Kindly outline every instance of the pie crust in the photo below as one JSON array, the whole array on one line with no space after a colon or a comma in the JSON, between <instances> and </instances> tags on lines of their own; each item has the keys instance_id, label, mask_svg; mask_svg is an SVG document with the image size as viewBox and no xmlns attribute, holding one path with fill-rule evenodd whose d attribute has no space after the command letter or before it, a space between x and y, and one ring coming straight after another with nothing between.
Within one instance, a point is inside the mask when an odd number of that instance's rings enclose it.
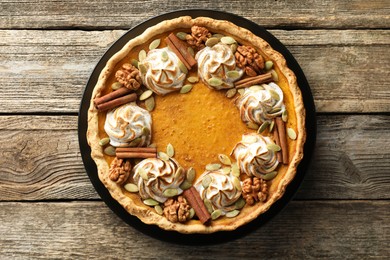
<instances>
[{"instance_id":1,"label":"pie crust","mask_svg":"<svg viewBox=\"0 0 390 260\"><path fill-rule=\"evenodd\" d=\"M174 19L164 21L147 29L140 35L130 40L121 50L111 57L102 71L93 92L88 112L88 122L87 139L91 149L91 155L97 166L99 178L108 190L113 198L117 201L131 214L137 217L146 224L156 225L165 230L173 230L182 233L212 233L218 231L231 231L255 219L261 214L265 212L278 200L283 196L287 186L293 179L296 174L297 167L303 156L303 147L306 138L305 125L305 111L301 93L294 74L287 66L284 57L276 51L265 41L252 33L248 30L240 27L228 21L211 19L207 17L190 18L188 15ZM163 35L173 31L181 30L189 31L193 25L205 27L211 32L228 35L237 40L240 44L253 46L268 60L272 60L278 71L279 77L283 78L285 83L281 87L284 93L289 96L286 108L292 115L288 122L290 127L295 129L297 136L294 141L288 140L289 162L269 184L269 190L268 199L263 203L257 203L252 206L246 205L236 217L230 218L222 217L212 221L211 224L205 225L195 218L183 223L172 223L165 217L156 213L154 209L143 204L141 200L128 195L121 186L110 180L108 176L110 165L110 159L103 152L103 148L99 145L102 129L102 118L94 104L93 99L101 96L109 90L108 81L109 77L117 71L118 66L130 53L159 35ZM235 118L231 120L241 120Z\"/></svg>"}]
</instances>

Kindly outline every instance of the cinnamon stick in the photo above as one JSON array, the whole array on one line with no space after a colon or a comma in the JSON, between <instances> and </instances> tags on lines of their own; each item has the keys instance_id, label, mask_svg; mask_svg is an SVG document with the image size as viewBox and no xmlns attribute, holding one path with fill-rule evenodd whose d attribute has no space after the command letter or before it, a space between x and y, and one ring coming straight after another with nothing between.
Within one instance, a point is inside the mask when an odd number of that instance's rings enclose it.
<instances>
[{"instance_id":1,"label":"cinnamon stick","mask_svg":"<svg viewBox=\"0 0 390 260\"><path fill-rule=\"evenodd\" d=\"M288 155L287 138L286 133L285 124L281 118L282 117L276 117L275 120L278 132L281 149L282 152L283 164L288 164Z\"/></svg>"},{"instance_id":2,"label":"cinnamon stick","mask_svg":"<svg viewBox=\"0 0 390 260\"><path fill-rule=\"evenodd\" d=\"M181 53L176 47L173 43L169 37L165 38L165 41L170 48L178 57L183 63L188 70L191 70L191 67L187 61Z\"/></svg>"},{"instance_id":3,"label":"cinnamon stick","mask_svg":"<svg viewBox=\"0 0 390 260\"><path fill-rule=\"evenodd\" d=\"M157 157L157 153L147 152L116 152L116 157L120 159L140 158L144 159L149 158L155 158Z\"/></svg>"},{"instance_id":4,"label":"cinnamon stick","mask_svg":"<svg viewBox=\"0 0 390 260\"><path fill-rule=\"evenodd\" d=\"M236 88L244 88L252 86L257 84L266 83L272 81L272 74L270 73L265 73L267 74L262 74L257 76L246 78L236 82L235 85Z\"/></svg>"},{"instance_id":5,"label":"cinnamon stick","mask_svg":"<svg viewBox=\"0 0 390 260\"><path fill-rule=\"evenodd\" d=\"M194 58L188 51L188 45L177 37L174 33L171 33L168 37L176 48L182 55L186 61L190 66L191 67L193 67L197 62Z\"/></svg>"},{"instance_id":6,"label":"cinnamon stick","mask_svg":"<svg viewBox=\"0 0 390 260\"><path fill-rule=\"evenodd\" d=\"M274 127L273 132L273 136L275 141L278 146L281 146L280 142L279 135L277 127ZM282 153L283 152L280 151L276 152L277 159L279 163L283 163L283 158Z\"/></svg>"},{"instance_id":7,"label":"cinnamon stick","mask_svg":"<svg viewBox=\"0 0 390 260\"><path fill-rule=\"evenodd\" d=\"M137 99L137 94L135 93L131 93L133 94L130 94L116 98L106 102L101 103L96 106L98 110L100 112L108 110L129 102L136 101Z\"/></svg>"},{"instance_id":8,"label":"cinnamon stick","mask_svg":"<svg viewBox=\"0 0 390 260\"><path fill-rule=\"evenodd\" d=\"M153 153L157 153L157 148L155 147L118 147L117 149L116 147L116 152L136 152Z\"/></svg>"},{"instance_id":9,"label":"cinnamon stick","mask_svg":"<svg viewBox=\"0 0 390 260\"><path fill-rule=\"evenodd\" d=\"M194 208L195 212L202 224L206 224L211 220L211 216L207 209L206 208L197 190L192 185L192 187L188 189L183 192L184 197L187 199L192 208Z\"/></svg>"},{"instance_id":10,"label":"cinnamon stick","mask_svg":"<svg viewBox=\"0 0 390 260\"><path fill-rule=\"evenodd\" d=\"M103 96L98 98L95 98L94 101L95 106L97 106L101 104L117 98L128 94L132 92L133 91L125 87L122 87L118 89Z\"/></svg>"}]
</instances>

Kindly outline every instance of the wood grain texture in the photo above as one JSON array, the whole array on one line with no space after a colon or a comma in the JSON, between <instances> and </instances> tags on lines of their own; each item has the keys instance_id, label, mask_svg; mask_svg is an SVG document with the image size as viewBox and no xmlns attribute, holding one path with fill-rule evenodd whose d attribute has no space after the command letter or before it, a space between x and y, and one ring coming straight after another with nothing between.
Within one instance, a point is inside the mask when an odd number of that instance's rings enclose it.
<instances>
[{"instance_id":1,"label":"wood grain texture","mask_svg":"<svg viewBox=\"0 0 390 260\"><path fill-rule=\"evenodd\" d=\"M276 1L272 0L258 1L235 0L231 1L211 1L203 0L194 2L186 1L160 1L156 0L148 1L110 1L106 0L92 1L78 1L74 0L68 1L53 0L39 1L24 0L20 1L8 0L1 2L0 16L6 18L0 20L0 28L8 29L21 28L86 28L90 29L111 28L129 28L148 18L171 11L191 8L219 10L234 13L252 20L257 23L270 28L285 27L294 28L298 27L357 28L389 28L390 20L389 11L390 7L388 1L384 0L367 1L363 0L343 1L334 0L330 1L319 0L299 1Z\"/></svg>"},{"instance_id":2,"label":"wood grain texture","mask_svg":"<svg viewBox=\"0 0 390 260\"><path fill-rule=\"evenodd\" d=\"M3 44L0 48L0 113L77 113L81 98L90 74L104 52L112 43L126 31L57 31L1 30L0 34ZM345 30L301 30L295 31L271 30L289 49L298 61L305 73L313 93L318 112L344 112L353 113L390 112L390 84L386 76L390 67L390 54L388 50L390 45L390 30L365 30L361 31Z\"/></svg>"},{"instance_id":3,"label":"wood grain texture","mask_svg":"<svg viewBox=\"0 0 390 260\"><path fill-rule=\"evenodd\" d=\"M0 116L0 164L3 168L0 172L0 200L5 201L47 200L66 199L99 199L89 180L82 163L77 136L77 116ZM390 123L390 116L382 116L357 115L353 116L318 116L318 140L312 164L302 185L296 197L298 199L390 199L390 141L390 132L388 127Z\"/></svg>"},{"instance_id":4,"label":"wood grain texture","mask_svg":"<svg viewBox=\"0 0 390 260\"><path fill-rule=\"evenodd\" d=\"M390 238L390 201L308 201L302 202L292 201L286 209L264 226L239 239L221 244L207 245L199 247L169 243L152 238L136 230L114 215L103 202L35 203L33 207L28 203L0 203L0 218L3 222L0 226L0 253L3 259L48 258L72 259L77 258L106 259L139 258L196 259L224 258L235 259L251 258L258 255L263 259L283 259L287 258L298 259L317 258L338 259L349 259L386 258L390 253L388 245Z\"/></svg>"}]
</instances>

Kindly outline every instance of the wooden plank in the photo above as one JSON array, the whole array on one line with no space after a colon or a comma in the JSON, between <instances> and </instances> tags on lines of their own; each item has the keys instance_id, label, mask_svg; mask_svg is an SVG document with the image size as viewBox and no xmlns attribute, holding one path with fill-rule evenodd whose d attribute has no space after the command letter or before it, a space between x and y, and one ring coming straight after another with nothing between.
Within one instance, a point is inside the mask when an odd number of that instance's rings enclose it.
<instances>
[{"instance_id":1,"label":"wooden plank","mask_svg":"<svg viewBox=\"0 0 390 260\"><path fill-rule=\"evenodd\" d=\"M0 200L5 201L45 200L66 199L99 199L89 180L82 163L77 136L77 116L0 116L0 164L3 168L0 172ZM390 116L370 115L318 116L318 140L312 164L302 185L297 195L297 199L389 199L390 181L389 171L390 167L390 132L388 127L390 123Z\"/></svg>"},{"instance_id":2,"label":"wooden plank","mask_svg":"<svg viewBox=\"0 0 390 260\"><path fill-rule=\"evenodd\" d=\"M190 255L199 259L210 259L210 255L217 259L229 257L235 259L251 258L255 255L266 259L283 258L304 259L311 258L350 259L385 258L390 254L388 243L390 239L390 201L292 201L286 209L264 226L239 239L220 244L213 244L197 247L160 241L144 234L129 226L113 214L103 202L94 202L32 203L0 203L0 218L3 222L0 226L0 253L4 259L13 258L85 258L129 258L133 259L148 258L160 258L179 259L186 258Z\"/></svg>"},{"instance_id":3,"label":"wooden plank","mask_svg":"<svg viewBox=\"0 0 390 260\"><path fill-rule=\"evenodd\" d=\"M363 0L343 1L325 1L321 0L303 1L275 1L271 0L259 1L234 0L229 2L207 1L189 2L184 0L171 2L164 4L159 0L145 1L133 1L127 4L117 0L81 1L72 0L68 1L53 0L47 1L37 1L25 0L19 1L7 0L1 2L0 16L5 18L0 20L0 28L8 29L21 28L86 28L90 29L111 28L129 28L144 20L167 12L189 8L219 10L237 14L269 28L282 27L294 28L298 27L357 28L389 28L389 5L387 0L368 1Z\"/></svg>"},{"instance_id":4,"label":"wooden plank","mask_svg":"<svg viewBox=\"0 0 390 260\"><path fill-rule=\"evenodd\" d=\"M0 112L5 113L32 113L39 112L77 113L85 85L95 65L104 52L125 31L103 31L99 32L71 31L10 31L0 31L0 37L4 43L0 50ZM305 73L313 92L318 112L344 112L353 113L386 112L390 111L390 103L389 82L385 76L390 68L390 55L388 51L390 43L390 31L386 30L341 31L335 30L294 31L274 30L272 32L287 46L298 61Z\"/></svg>"}]
</instances>

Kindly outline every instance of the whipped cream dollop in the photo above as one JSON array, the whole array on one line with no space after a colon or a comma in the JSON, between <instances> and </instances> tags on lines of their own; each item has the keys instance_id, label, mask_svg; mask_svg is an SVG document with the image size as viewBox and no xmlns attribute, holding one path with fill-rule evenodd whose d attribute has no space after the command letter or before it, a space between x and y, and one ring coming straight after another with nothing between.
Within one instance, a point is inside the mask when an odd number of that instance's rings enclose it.
<instances>
[{"instance_id":1,"label":"whipped cream dollop","mask_svg":"<svg viewBox=\"0 0 390 260\"><path fill-rule=\"evenodd\" d=\"M211 203L214 210L220 209L223 215L230 211L235 209L235 202L240 198L241 194L241 186L240 181L237 177L233 176L231 172L225 173L222 169L211 171L205 171L197 180L194 185L199 193L202 200L208 199ZM211 180L209 185L205 188L203 184L205 178L210 178ZM236 185L240 185L239 189ZM233 183L236 182L236 184Z\"/></svg>"},{"instance_id":2,"label":"whipped cream dollop","mask_svg":"<svg viewBox=\"0 0 390 260\"><path fill-rule=\"evenodd\" d=\"M234 54L229 45L219 43L211 47L206 47L201 50L196 54L195 58L198 64L198 74L204 83L211 88L220 89L232 88L234 86L234 82L243 76L244 71L236 66L236 62ZM219 79L221 84L213 83L212 78ZM231 71L235 71L235 77L229 77Z\"/></svg>"},{"instance_id":3,"label":"whipped cream dollop","mask_svg":"<svg viewBox=\"0 0 390 260\"><path fill-rule=\"evenodd\" d=\"M276 156L275 152L267 148L267 144L274 144L274 142L269 138L256 133L251 133L242 136L242 140L238 143L237 143L232 152L232 154L235 158L240 169L240 172L243 172L250 176L261 178L261 176L271 172L275 170L279 163Z\"/></svg>"},{"instance_id":4,"label":"whipped cream dollop","mask_svg":"<svg viewBox=\"0 0 390 260\"><path fill-rule=\"evenodd\" d=\"M140 107L133 102L118 107L112 110L107 113L104 128L105 132L107 133L110 139L110 144L115 147L138 146L145 146L150 144L151 137L151 133L152 121L150 113L146 110Z\"/></svg>"},{"instance_id":5,"label":"whipped cream dollop","mask_svg":"<svg viewBox=\"0 0 390 260\"><path fill-rule=\"evenodd\" d=\"M244 93L241 97L237 99L236 104L240 112L241 118L244 123L252 122L257 124L261 124L266 121L271 122L273 118L281 115L285 109L285 106L283 100L283 93L279 86L273 82L266 84L258 85L246 88Z\"/></svg>"},{"instance_id":6,"label":"whipped cream dollop","mask_svg":"<svg viewBox=\"0 0 390 260\"><path fill-rule=\"evenodd\" d=\"M183 191L180 187L181 183L185 180L185 172L183 168L179 165L177 161L172 158L168 160L163 160L159 158L149 158L143 160L134 167L132 171L134 181L137 185L139 189L139 194L143 199L147 199L151 198L163 204L168 198L164 193L168 189L176 189L177 191L176 195L180 195Z\"/></svg>"},{"instance_id":7,"label":"whipped cream dollop","mask_svg":"<svg viewBox=\"0 0 390 260\"><path fill-rule=\"evenodd\" d=\"M170 48L165 47L165 48L154 49L149 51L146 57L143 61L138 64L142 80L145 86L151 90L155 93L159 95L164 95L171 92L179 90L183 85L186 75L179 67L180 60L174 52L169 49Z\"/></svg>"}]
</instances>

